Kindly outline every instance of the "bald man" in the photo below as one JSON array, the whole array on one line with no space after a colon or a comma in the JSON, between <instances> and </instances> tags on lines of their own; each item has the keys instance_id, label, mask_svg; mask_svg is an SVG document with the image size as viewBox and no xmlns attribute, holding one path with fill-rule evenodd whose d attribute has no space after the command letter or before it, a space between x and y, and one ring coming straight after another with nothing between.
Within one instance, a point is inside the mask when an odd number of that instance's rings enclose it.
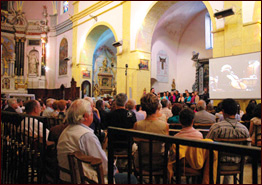
<instances>
[{"instance_id":1,"label":"bald man","mask_svg":"<svg viewBox=\"0 0 262 185\"><path fill-rule=\"evenodd\" d=\"M196 108L198 112L195 115L194 119L194 123L204 123L202 124L209 123L213 123L217 122L215 120L215 116L212 114L206 111L206 102L203 100L201 100L197 103Z\"/></svg>"}]
</instances>

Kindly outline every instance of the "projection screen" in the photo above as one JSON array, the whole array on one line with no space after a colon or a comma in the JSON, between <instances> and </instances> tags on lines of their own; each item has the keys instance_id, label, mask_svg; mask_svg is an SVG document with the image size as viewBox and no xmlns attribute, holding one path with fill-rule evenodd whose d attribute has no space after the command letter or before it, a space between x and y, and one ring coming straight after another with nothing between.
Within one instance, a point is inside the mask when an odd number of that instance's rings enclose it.
<instances>
[{"instance_id":1,"label":"projection screen","mask_svg":"<svg viewBox=\"0 0 262 185\"><path fill-rule=\"evenodd\" d=\"M223 99L227 98L240 99L261 99L261 52L257 52L255 53L251 53L234 56L225 57L210 59L209 62L209 87L210 99Z\"/></svg>"}]
</instances>

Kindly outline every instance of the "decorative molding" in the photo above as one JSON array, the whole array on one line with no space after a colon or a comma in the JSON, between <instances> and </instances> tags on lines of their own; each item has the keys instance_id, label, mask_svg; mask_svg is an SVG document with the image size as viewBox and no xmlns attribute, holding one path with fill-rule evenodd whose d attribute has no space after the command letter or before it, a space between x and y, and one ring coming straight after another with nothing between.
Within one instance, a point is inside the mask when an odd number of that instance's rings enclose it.
<instances>
[{"instance_id":1,"label":"decorative molding","mask_svg":"<svg viewBox=\"0 0 262 185\"><path fill-rule=\"evenodd\" d=\"M214 30L210 33L214 33L212 34L224 31L224 28L221 28Z\"/></svg>"},{"instance_id":2,"label":"decorative molding","mask_svg":"<svg viewBox=\"0 0 262 185\"><path fill-rule=\"evenodd\" d=\"M80 18L76 17L74 17L75 15L70 18L74 24L73 27L73 28L81 25L93 19L94 18L91 18L87 19L82 22L78 24L75 24L75 21L78 21ZM100 13L96 15L92 15L97 17L107 12L112 10L113 9L118 8L116 7L120 6L126 2L127 1L123 1L118 4ZM92 13L97 10L99 10L97 9L93 11L91 11L87 13L82 17L81 18L82 18ZM100 7L99 8L105 7L103 6L107 6L105 5Z\"/></svg>"},{"instance_id":3,"label":"decorative molding","mask_svg":"<svg viewBox=\"0 0 262 185\"><path fill-rule=\"evenodd\" d=\"M76 14L71 17L72 21L73 22L82 18L94 12L95 11L96 11L113 2L114 1L97 1L99 2L95 3L84 10Z\"/></svg>"},{"instance_id":4,"label":"decorative molding","mask_svg":"<svg viewBox=\"0 0 262 185\"><path fill-rule=\"evenodd\" d=\"M138 49L130 51L130 53L141 52L139 53L151 54L151 52L147 51L139 50Z\"/></svg>"},{"instance_id":5,"label":"decorative molding","mask_svg":"<svg viewBox=\"0 0 262 185\"><path fill-rule=\"evenodd\" d=\"M252 21L250 22L245 23L244 22L243 27L257 24L261 24L261 21Z\"/></svg>"},{"instance_id":6,"label":"decorative molding","mask_svg":"<svg viewBox=\"0 0 262 185\"><path fill-rule=\"evenodd\" d=\"M56 34L56 36L61 34L72 29L73 23L70 19L67 19L67 20L55 26Z\"/></svg>"}]
</instances>

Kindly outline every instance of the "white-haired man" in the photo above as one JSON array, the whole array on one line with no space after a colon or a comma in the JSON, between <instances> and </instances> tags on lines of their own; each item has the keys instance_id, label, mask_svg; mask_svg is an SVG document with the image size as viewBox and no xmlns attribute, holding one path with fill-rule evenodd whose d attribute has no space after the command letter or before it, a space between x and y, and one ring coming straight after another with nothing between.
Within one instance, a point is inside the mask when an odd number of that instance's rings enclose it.
<instances>
[{"instance_id":1,"label":"white-haired man","mask_svg":"<svg viewBox=\"0 0 262 185\"><path fill-rule=\"evenodd\" d=\"M46 108L43 113L43 116L50 117L51 117L53 112L54 112L54 110L52 106L53 102L54 104L55 99L51 98L48 98L46 101Z\"/></svg>"},{"instance_id":2,"label":"white-haired man","mask_svg":"<svg viewBox=\"0 0 262 185\"><path fill-rule=\"evenodd\" d=\"M194 119L194 123L204 123L202 124L209 123L215 123L216 121L216 117L212 114L206 111L206 102L203 100L201 100L197 103L196 108L198 112L195 115Z\"/></svg>"},{"instance_id":3,"label":"white-haired man","mask_svg":"<svg viewBox=\"0 0 262 185\"><path fill-rule=\"evenodd\" d=\"M102 150L101 145L98 139L93 132L93 130L89 127L93 121L93 113L92 108L90 102L83 99L78 99L73 102L67 111L66 120L69 125L65 128L59 138L57 146L57 155L58 161L58 165L69 170L68 158L67 155L75 151L80 151L87 155L99 158L102 160L102 165L104 174L107 174L107 161L108 163L107 157L104 151ZM96 172L88 166L84 166L84 170L86 174L94 180L97 180ZM65 173L60 172L60 179L66 182L71 182L71 176ZM80 177L77 177L79 184L80 182Z\"/></svg>"}]
</instances>

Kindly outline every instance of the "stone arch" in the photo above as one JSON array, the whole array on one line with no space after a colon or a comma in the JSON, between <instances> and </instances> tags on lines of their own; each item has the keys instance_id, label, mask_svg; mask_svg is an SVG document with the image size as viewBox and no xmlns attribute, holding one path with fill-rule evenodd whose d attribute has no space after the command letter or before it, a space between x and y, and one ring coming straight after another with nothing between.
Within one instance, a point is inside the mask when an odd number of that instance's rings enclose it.
<instances>
[{"instance_id":1,"label":"stone arch","mask_svg":"<svg viewBox=\"0 0 262 185\"><path fill-rule=\"evenodd\" d=\"M142 51L149 52L151 51L151 47L152 37L156 26L159 20L164 13L166 11L173 5L177 3L179 1L157 1L159 2L154 2L149 9L147 14L145 18L144 19L145 24L141 26L136 35L135 49L142 50ZM213 10L209 2L205 1L202 1L210 15L213 15ZM216 28L216 22L214 17L210 16L212 21L213 29L214 31Z\"/></svg>"},{"instance_id":2,"label":"stone arch","mask_svg":"<svg viewBox=\"0 0 262 185\"><path fill-rule=\"evenodd\" d=\"M85 40L80 51L79 63L84 66L81 67L84 68L88 69L86 70L92 71L92 79L94 74L93 68L94 70L94 62L93 64L94 58L94 53L98 42L100 37L105 31L109 30L112 32L114 39L114 41L117 41L116 31L114 29L111 25L105 22L99 22L91 27L89 31L86 35ZM116 60L114 61L116 65L113 66L117 67L117 60L115 56L115 58ZM94 82L92 80L91 85L94 86Z\"/></svg>"}]
</instances>

